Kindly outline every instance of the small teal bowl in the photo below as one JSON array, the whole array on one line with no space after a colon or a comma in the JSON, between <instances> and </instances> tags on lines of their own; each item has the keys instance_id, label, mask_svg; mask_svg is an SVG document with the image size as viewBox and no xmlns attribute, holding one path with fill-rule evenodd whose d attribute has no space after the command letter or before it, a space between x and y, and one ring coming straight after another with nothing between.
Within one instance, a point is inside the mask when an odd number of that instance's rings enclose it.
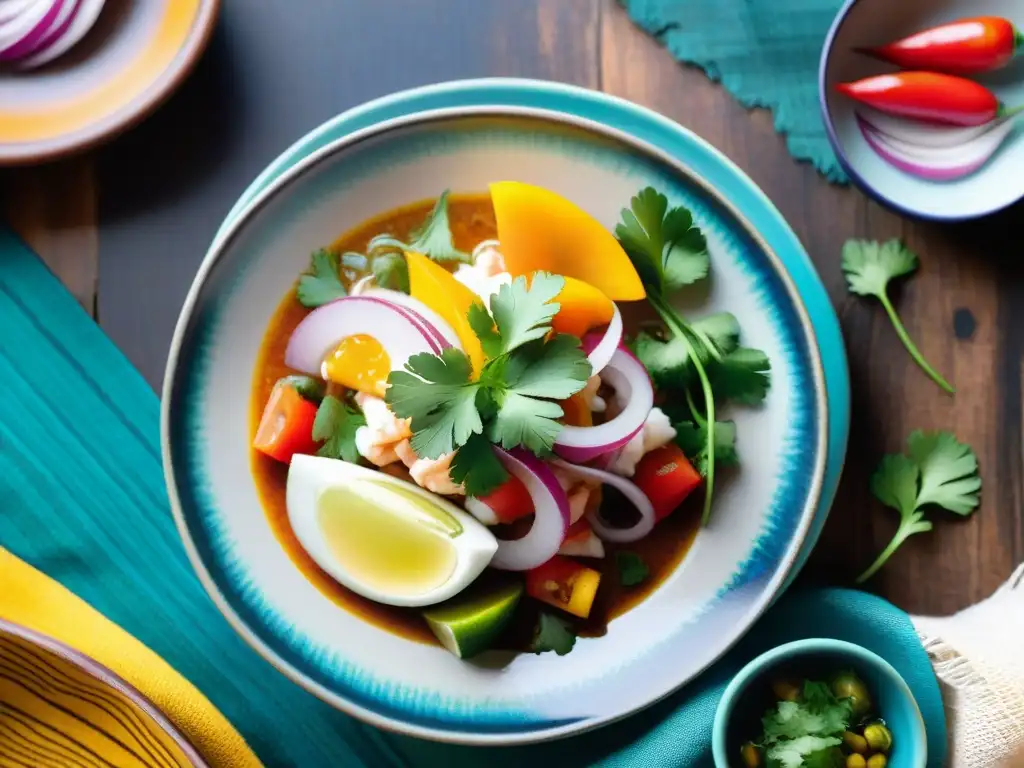
<instances>
[{"instance_id":1,"label":"small teal bowl","mask_svg":"<svg viewBox=\"0 0 1024 768\"><path fill-rule=\"evenodd\" d=\"M876 709L893 734L894 743L888 758L887 768L925 768L927 761L926 727L919 708L908 685L893 666L876 654L858 645L839 640L809 638L779 646L755 658L742 669L727 687L718 705L713 726L712 749L716 768L735 768L740 765L739 747L760 732L760 718L773 700L770 689L771 680L776 677L814 678L827 676L842 670L853 670L864 681L872 695Z\"/></svg>"},{"instance_id":2,"label":"small teal bowl","mask_svg":"<svg viewBox=\"0 0 1024 768\"><path fill-rule=\"evenodd\" d=\"M1024 119L1018 117L1015 129L992 158L973 174L951 181L928 181L898 170L875 153L862 134L855 115L855 102L835 91L835 84L897 71L896 67L856 52L859 47L874 47L943 23L983 14L1007 18L1020 29L1024 27L1024 3L1016 0L916 0L847 0L835 19L822 50L819 73L819 95L824 125L837 158L854 183L884 205L910 216L937 221L962 221L991 214L1024 199ZM1024 55L1018 55L1007 67L972 78L987 87L1009 108L1024 103Z\"/></svg>"}]
</instances>

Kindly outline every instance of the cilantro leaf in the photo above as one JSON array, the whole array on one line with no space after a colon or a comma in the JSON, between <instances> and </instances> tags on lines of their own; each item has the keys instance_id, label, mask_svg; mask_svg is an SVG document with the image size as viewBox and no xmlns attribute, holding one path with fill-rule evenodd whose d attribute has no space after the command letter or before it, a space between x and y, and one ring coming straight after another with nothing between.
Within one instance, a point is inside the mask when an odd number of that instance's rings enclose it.
<instances>
[{"instance_id":1,"label":"cilantro leaf","mask_svg":"<svg viewBox=\"0 0 1024 768\"><path fill-rule=\"evenodd\" d=\"M694 226L691 212L682 206L668 211L663 223L663 231L667 249L664 255L663 265L665 289L671 290L695 283L707 277L710 269L710 258L708 253L706 239L700 229Z\"/></svg>"},{"instance_id":2,"label":"cilantro leaf","mask_svg":"<svg viewBox=\"0 0 1024 768\"><path fill-rule=\"evenodd\" d=\"M538 621L529 650L537 654L553 650L559 656L567 655L574 647L577 637L575 632L567 622L543 610L538 617Z\"/></svg>"},{"instance_id":3,"label":"cilantro leaf","mask_svg":"<svg viewBox=\"0 0 1024 768\"><path fill-rule=\"evenodd\" d=\"M738 347L720 359L710 363L708 367L708 375L717 400L732 400L747 405L757 405L763 402L770 386L769 370L770 362L764 352L750 348Z\"/></svg>"},{"instance_id":4,"label":"cilantro leaf","mask_svg":"<svg viewBox=\"0 0 1024 768\"><path fill-rule=\"evenodd\" d=\"M689 387L699 379L689 358L688 346L685 341L675 335L665 339L659 338L648 332L640 332L630 344L632 350L651 375L656 386L661 389L681 390ZM712 365L716 359L738 351L740 331L739 324L735 316L727 312L719 312L691 322L690 327L698 338L691 341L705 368ZM742 352L738 358L729 358L724 367L728 368L749 366L753 358L748 352ZM755 397L762 380L757 379L757 384L748 381ZM715 396L728 397L728 393L716 391ZM742 386L738 389L741 395L747 394ZM767 357L763 358L763 365L767 366ZM708 344L714 345L714 350L709 349Z\"/></svg>"},{"instance_id":5,"label":"cilantro leaf","mask_svg":"<svg viewBox=\"0 0 1024 768\"><path fill-rule=\"evenodd\" d=\"M400 253L407 250L423 254L437 262L448 262L471 263L470 255L455 248L450 226L448 211L448 200L449 190L444 190L438 198L431 212L420 226L411 233L411 242L405 243L388 234L378 235L371 240L368 247L371 254L377 251L391 251Z\"/></svg>"},{"instance_id":6,"label":"cilantro leaf","mask_svg":"<svg viewBox=\"0 0 1024 768\"><path fill-rule=\"evenodd\" d=\"M638 586L649 577L650 573L648 566L640 556L633 552L627 551L618 551L615 556L616 566L618 571L620 584L626 587Z\"/></svg>"},{"instance_id":7,"label":"cilantro leaf","mask_svg":"<svg viewBox=\"0 0 1024 768\"><path fill-rule=\"evenodd\" d=\"M424 254L433 260L439 262L452 262L469 263L471 259L469 255L455 248L449 222L448 209L448 200L449 190L444 190L438 198L432 211L420 228L413 233L408 249Z\"/></svg>"},{"instance_id":8,"label":"cilantro leaf","mask_svg":"<svg viewBox=\"0 0 1024 768\"><path fill-rule=\"evenodd\" d=\"M533 341L517 349L510 357L504 369L504 375L508 386L520 395L561 400L566 399L583 389L594 371L577 338L567 334L558 334L549 339Z\"/></svg>"},{"instance_id":9,"label":"cilantro leaf","mask_svg":"<svg viewBox=\"0 0 1024 768\"><path fill-rule=\"evenodd\" d=\"M926 433L917 430L908 437L908 450L910 458L920 468L920 487L916 505L935 504L958 515L970 515L980 503L979 495L981 480L978 474L978 462L974 452L969 446L959 442L953 435L947 432Z\"/></svg>"},{"instance_id":10,"label":"cilantro leaf","mask_svg":"<svg viewBox=\"0 0 1024 768\"><path fill-rule=\"evenodd\" d=\"M962 516L973 514L980 502L981 479L978 473L978 463L974 451L947 432L927 433L915 430L908 439L908 454L885 455L871 480L872 493L884 504L897 510L900 516L900 523L892 540L876 559L857 579L858 583L864 582L876 573L909 536L932 530L933 524L924 518L927 505L935 505Z\"/></svg>"},{"instance_id":11,"label":"cilantro leaf","mask_svg":"<svg viewBox=\"0 0 1024 768\"><path fill-rule=\"evenodd\" d=\"M803 757L802 768L843 768L846 764L846 759L842 750L836 746L831 746L808 754Z\"/></svg>"},{"instance_id":12,"label":"cilantro leaf","mask_svg":"<svg viewBox=\"0 0 1024 768\"><path fill-rule=\"evenodd\" d=\"M340 278L339 258L337 254L324 249L313 252L309 269L306 273L300 276L296 289L296 295L300 303L309 308L315 308L334 300L346 296L347 292Z\"/></svg>"},{"instance_id":13,"label":"cilantro leaf","mask_svg":"<svg viewBox=\"0 0 1024 768\"><path fill-rule=\"evenodd\" d=\"M563 414L563 408L553 401L536 399L522 395L514 391L507 391L499 396L497 412L488 427L487 435L491 441L507 449L522 445L538 456L550 455L554 442L562 427L558 420Z\"/></svg>"},{"instance_id":14,"label":"cilantro leaf","mask_svg":"<svg viewBox=\"0 0 1024 768\"><path fill-rule=\"evenodd\" d=\"M464 485L466 495L479 497L488 495L505 483L509 476L508 472L495 453L492 445L483 435L475 434L470 436L465 445L459 448L452 460L449 474L453 482Z\"/></svg>"},{"instance_id":15,"label":"cilantro leaf","mask_svg":"<svg viewBox=\"0 0 1024 768\"><path fill-rule=\"evenodd\" d=\"M319 404L323 399L325 391L324 382L304 375L290 375L282 378L278 383L282 383L295 389L298 393L304 399L316 404Z\"/></svg>"},{"instance_id":16,"label":"cilantro leaf","mask_svg":"<svg viewBox=\"0 0 1024 768\"><path fill-rule=\"evenodd\" d=\"M312 430L313 440L324 442L318 450L318 455L326 457L340 459L356 464L360 458L355 441L355 433L358 428L366 425L366 421L362 414L342 400L332 395L327 395L322 400L315 417Z\"/></svg>"},{"instance_id":17,"label":"cilantro leaf","mask_svg":"<svg viewBox=\"0 0 1024 768\"><path fill-rule=\"evenodd\" d=\"M805 766L805 760L818 753L839 746L842 742L840 738L809 735L794 739L778 742L768 749L766 756L769 768L801 768ZM818 762L814 768L832 767L832 763L823 763Z\"/></svg>"},{"instance_id":18,"label":"cilantro leaf","mask_svg":"<svg viewBox=\"0 0 1024 768\"><path fill-rule=\"evenodd\" d=\"M858 295L877 297L882 304L898 336L912 358L923 371L941 388L952 395L955 389L928 363L910 338L887 294L888 285L891 280L913 273L918 267L918 257L898 240L894 239L884 243L862 240L849 240L844 244L842 254L842 268L846 276L849 290Z\"/></svg>"},{"instance_id":19,"label":"cilantro leaf","mask_svg":"<svg viewBox=\"0 0 1024 768\"><path fill-rule=\"evenodd\" d=\"M697 282L707 276L711 264L705 239L699 228L694 226L691 212L683 206L669 209L667 198L652 187L646 187L630 200L630 209L622 209L621 223L616 226L615 234L632 262L645 286L656 295L662 295L667 291Z\"/></svg>"},{"instance_id":20,"label":"cilantro leaf","mask_svg":"<svg viewBox=\"0 0 1024 768\"><path fill-rule=\"evenodd\" d=\"M407 263L403 254L395 251L389 251L375 255L370 263L376 284L380 287L408 294L410 290L410 282Z\"/></svg>"},{"instance_id":21,"label":"cilantro leaf","mask_svg":"<svg viewBox=\"0 0 1024 768\"><path fill-rule=\"evenodd\" d=\"M675 443L680 447L693 464L695 468L702 476L706 476L708 469L708 438L706 424L685 421L673 424L676 431ZM720 466L735 466L740 462L736 447L736 427L733 421L718 421L714 429L715 448L715 463Z\"/></svg>"},{"instance_id":22,"label":"cilantro leaf","mask_svg":"<svg viewBox=\"0 0 1024 768\"><path fill-rule=\"evenodd\" d=\"M550 329L552 320L561 306L553 301L564 288L565 281L563 277L543 272L535 272L528 286L526 276L519 276L510 283L501 286L497 294L491 298L490 308L501 342L501 353L507 353L529 342L546 336Z\"/></svg>"},{"instance_id":23,"label":"cilantro leaf","mask_svg":"<svg viewBox=\"0 0 1024 768\"><path fill-rule=\"evenodd\" d=\"M703 334L713 342L721 353L726 354L732 352L739 346L740 328L737 318L729 312L717 312L691 322L691 328L699 334Z\"/></svg>"},{"instance_id":24,"label":"cilantro leaf","mask_svg":"<svg viewBox=\"0 0 1024 768\"><path fill-rule=\"evenodd\" d=\"M494 320L482 303L474 302L470 307L468 314L468 321L471 328L480 341L485 355L489 358L498 357L502 352L502 339L495 326Z\"/></svg>"},{"instance_id":25,"label":"cilantro leaf","mask_svg":"<svg viewBox=\"0 0 1024 768\"><path fill-rule=\"evenodd\" d=\"M406 371L393 371L389 377L385 401L395 415L401 418L411 418L412 439L410 444L417 455L424 458L438 458L465 444L471 435L482 433L483 425L475 404L480 384L471 381L471 364L466 354L454 348L446 348L439 357L426 353L415 354L405 363Z\"/></svg>"},{"instance_id":26,"label":"cilantro leaf","mask_svg":"<svg viewBox=\"0 0 1024 768\"><path fill-rule=\"evenodd\" d=\"M666 340L661 340L646 332L640 332L629 345L632 351L648 371L656 387L663 390L668 389L681 390L687 387L689 380L688 362L689 358L687 345L681 338L674 336Z\"/></svg>"}]
</instances>

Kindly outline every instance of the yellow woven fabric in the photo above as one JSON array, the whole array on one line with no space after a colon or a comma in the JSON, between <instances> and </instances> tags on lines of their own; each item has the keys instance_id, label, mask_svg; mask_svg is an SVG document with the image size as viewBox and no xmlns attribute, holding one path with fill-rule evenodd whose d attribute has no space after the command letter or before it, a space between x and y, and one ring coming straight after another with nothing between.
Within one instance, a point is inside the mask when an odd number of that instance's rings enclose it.
<instances>
[{"instance_id":1,"label":"yellow woven fabric","mask_svg":"<svg viewBox=\"0 0 1024 768\"><path fill-rule=\"evenodd\" d=\"M0 617L59 640L104 665L144 694L190 741L212 767L258 768L262 765L241 736L203 694L153 652L52 579L0 548ZM52 734L57 731L83 739L90 749L106 749L114 765L178 766L171 758L181 752L165 751L136 726L140 720L128 714L128 727L136 743L110 719L112 709L124 708L123 702L107 703L95 698L95 686L86 676L50 656L51 667L29 668L39 659L27 653L23 645L0 636L0 731L6 728L11 743L27 749L25 733L38 732ZM56 735L42 739L56 756L64 745ZM67 765L67 760L54 756L52 765ZM94 686L90 692L79 690L82 685ZM143 750L138 743L148 743L150 751ZM5 765L3 751L0 747L0 765ZM70 704L77 692L78 705ZM45 720L42 726L32 718ZM152 758L153 763L138 760Z\"/></svg>"}]
</instances>

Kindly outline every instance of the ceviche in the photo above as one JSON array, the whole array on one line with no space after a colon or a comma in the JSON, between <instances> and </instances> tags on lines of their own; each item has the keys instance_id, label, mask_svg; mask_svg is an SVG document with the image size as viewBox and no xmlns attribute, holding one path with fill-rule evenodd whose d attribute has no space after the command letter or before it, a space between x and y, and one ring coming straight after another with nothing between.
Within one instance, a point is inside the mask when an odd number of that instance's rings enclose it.
<instances>
[{"instance_id":1,"label":"ceviche","mask_svg":"<svg viewBox=\"0 0 1024 768\"><path fill-rule=\"evenodd\" d=\"M385 213L316 253L278 309L267 332L254 377L252 444L256 486L274 532L301 571L330 599L375 624L416 640L438 642L461 659L492 649L568 654L579 635L601 635L609 621L640 601L680 563L700 526L713 520L716 469L738 464L735 425L721 416L727 402L750 406L763 402L769 387L769 361L761 351L740 346L740 324L729 312L684 319L671 305L673 293L707 278L711 264L705 239L688 210L648 187L628 202L614 233L571 202L547 190L518 182L498 182L485 194L453 196Z\"/></svg>"}]
</instances>

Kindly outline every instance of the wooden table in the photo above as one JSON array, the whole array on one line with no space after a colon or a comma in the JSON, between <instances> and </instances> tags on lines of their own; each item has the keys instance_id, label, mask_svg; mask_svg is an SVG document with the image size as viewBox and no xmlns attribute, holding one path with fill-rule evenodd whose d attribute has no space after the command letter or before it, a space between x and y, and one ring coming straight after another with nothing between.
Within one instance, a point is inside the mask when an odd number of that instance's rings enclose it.
<instances>
[{"instance_id":1,"label":"wooden table","mask_svg":"<svg viewBox=\"0 0 1024 768\"><path fill-rule=\"evenodd\" d=\"M834 301L846 336L853 386L853 427L843 481L830 520L804 579L848 582L889 541L896 514L885 510L869 494L868 479L883 452L899 450L913 428L949 428L978 451L984 482L984 501L977 515L966 521L941 518L934 533L913 538L869 586L912 613L950 613L988 595L1024 557L1024 473L1022 469L1022 361L1024 357L1024 276L1020 270L1022 205L991 219L953 227L911 222L882 208L854 189L831 186L812 170L791 160L766 111L748 112L698 70L680 67L658 43L635 27L614 0L347 0L260 0L258 13L251 0L225 0L223 17L210 50L188 83L156 115L102 150L44 167L3 172L8 217L152 384L158 387L174 322L192 276L220 220L249 180L288 143L333 114L374 96L425 83L473 76L523 76L566 81L631 99L671 117L712 142L741 166L780 208L810 253ZM959 388L955 399L944 395L911 364L878 304L848 296L839 266L840 246L848 237L902 238L921 255L923 269L897 296L898 309L926 357ZM303 44L301 56L276 43L283 29Z\"/></svg>"}]
</instances>

